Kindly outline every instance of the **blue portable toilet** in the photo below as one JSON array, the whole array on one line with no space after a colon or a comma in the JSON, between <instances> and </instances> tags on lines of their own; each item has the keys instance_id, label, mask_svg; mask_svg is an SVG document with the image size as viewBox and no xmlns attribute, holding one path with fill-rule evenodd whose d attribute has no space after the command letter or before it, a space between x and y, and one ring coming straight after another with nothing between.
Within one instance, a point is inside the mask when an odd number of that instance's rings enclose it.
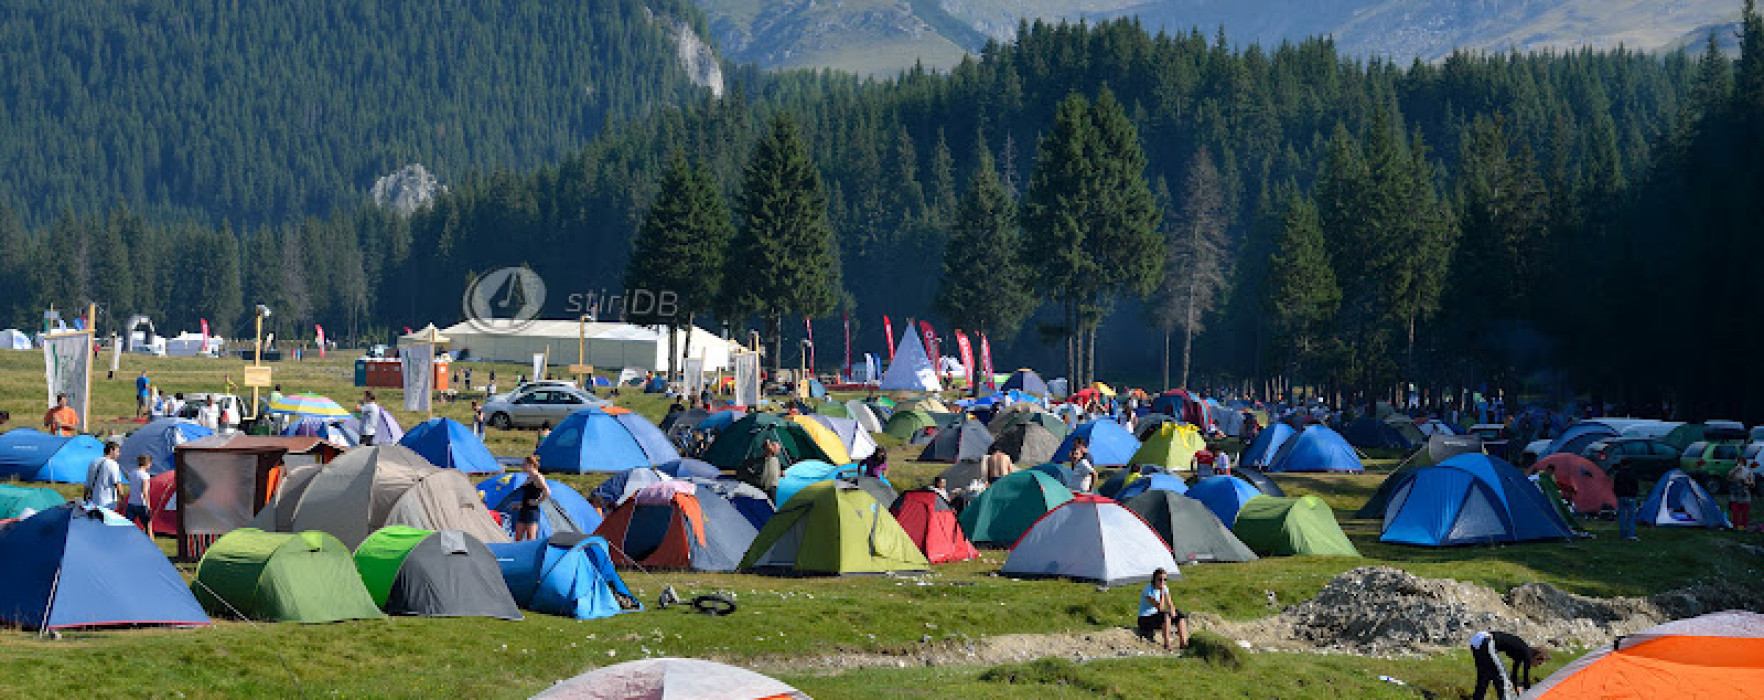
<instances>
[{"instance_id":1,"label":"blue portable toilet","mask_svg":"<svg viewBox=\"0 0 1764 700\"><path fill-rule=\"evenodd\" d=\"M494 473L503 472L502 467L481 440L467 426L448 418L436 417L415 425L399 440L399 444L417 453L436 466L456 469L469 474Z\"/></svg>"},{"instance_id":2,"label":"blue portable toilet","mask_svg":"<svg viewBox=\"0 0 1764 700\"><path fill-rule=\"evenodd\" d=\"M557 425L536 452L543 470L568 473L613 472L656 465L679 459L680 455L665 435L654 425L640 415L620 409L613 413L596 407L573 413Z\"/></svg>"},{"instance_id":3,"label":"blue portable toilet","mask_svg":"<svg viewBox=\"0 0 1764 700\"><path fill-rule=\"evenodd\" d=\"M637 611L643 609L614 569L606 540L599 537L572 535L555 535L548 538L509 543L487 543L516 602L522 609L549 614L569 616L584 620L608 617L625 611L620 601L620 595L634 604Z\"/></svg>"},{"instance_id":4,"label":"blue portable toilet","mask_svg":"<svg viewBox=\"0 0 1764 700\"><path fill-rule=\"evenodd\" d=\"M580 493L567 484L557 480L546 480L553 497L541 504L537 537L543 539L555 534L591 534L600 524L602 517ZM525 473L513 472L486 479L478 484L479 495L489 509L501 513L503 529L512 537L519 503L519 491L528 478Z\"/></svg>"},{"instance_id":5,"label":"blue portable toilet","mask_svg":"<svg viewBox=\"0 0 1764 700\"><path fill-rule=\"evenodd\" d=\"M30 428L18 428L0 435L0 479L9 477L27 481L74 483L84 483L89 465L103 454L103 444L93 436L79 435L68 437L55 436Z\"/></svg>"},{"instance_id":6,"label":"blue portable toilet","mask_svg":"<svg viewBox=\"0 0 1764 700\"><path fill-rule=\"evenodd\" d=\"M206 625L211 622L185 582L151 539L131 523L103 510L68 504L45 510L0 531L0 561L7 561L7 574L0 577L0 620L28 629L55 629L77 627L136 625Z\"/></svg>"},{"instance_id":7,"label":"blue portable toilet","mask_svg":"<svg viewBox=\"0 0 1764 700\"><path fill-rule=\"evenodd\" d=\"M1141 445L1140 441L1113 419L1099 418L1079 425L1070 432L1050 460L1057 463L1068 463L1075 438L1087 438L1092 461L1097 466L1121 466L1129 464L1133 455Z\"/></svg>"},{"instance_id":8,"label":"blue portable toilet","mask_svg":"<svg viewBox=\"0 0 1764 700\"><path fill-rule=\"evenodd\" d=\"M213 431L191 420L178 418L161 418L152 421L130 434L121 444L118 463L126 471L133 470L138 461L138 457L144 454L151 458L150 474L159 474L173 469L173 452L177 446L196 439L213 435Z\"/></svg>"},{"instance_id":9,"label":"blue portable toilet","mask_svg":"<svg viewBox=\"0 0 1764 700\"><path fill-rule=\"evenodd\" d=\"M1543 493L1516 468L1498 458L1482 454L1462 454L1446 460L1437 465L1416 469L1394 488L1385 512L1380 541L1425 546L1569 539L1572 531Z\"/></svg>"},{"instance_id":10,"label":"blue portable toilet","mask_svg":"<svg viewBox=\"0 0 1764 700\"><path fill-rule=\"evenodd\" d=\"M1244 451L1240 463L1246 466L1259 467L1266 467L1271 464L1282 444L1297 433L1290 425L1283 422L1277 422L1260 431L1248 449Z\"/></svg>"},{"instance_id":11,"label":"blue portable toilet","mask_svg":"<svg viewBox=\"0 0 1764 700\"><path fill-rule=\"evenodd\" d=\"M1364 470L1356 451L1340 434L1323 425L1309 425L1301 432L1283 442L1271 463L1267 468L1266 472L1360 472Z\"/></svg>"},{"instance_id":12,"label":"blue portable toilet","mask_svg":"<svg viewBox=\"0 0 1764 700\"><path fill-rule=\"evenodd\" d=\"M1249 499L1262 495L1261 491L1245 480L1223 475L1217 475L1201 479L1187 489L1185 496L1201 501L1228 528L1234 525L1239 511Z\"/></svg>"}]
</instances>

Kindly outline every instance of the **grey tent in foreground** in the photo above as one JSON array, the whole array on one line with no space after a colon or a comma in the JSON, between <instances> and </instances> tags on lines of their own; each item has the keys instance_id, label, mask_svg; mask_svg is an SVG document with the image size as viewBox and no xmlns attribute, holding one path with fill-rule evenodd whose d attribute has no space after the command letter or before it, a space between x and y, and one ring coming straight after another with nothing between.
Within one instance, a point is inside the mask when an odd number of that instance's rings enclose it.
<instances>
[{"instance_id":1,"label":"grey tent in foreground","mask_svg":"<svg viewBox=\"0 0 1764 700\"><path fill-rule=\"evenodd\" d=\"M561 700L808 700L809 696L784 683L755 672L706 660L662 657L621 663L594 670L561 682L536 695L534 699Z\"/></svg>"},{"instance_id":2,"label":"grey tent in foreground","mask_svg":"<svg viewBox=\"0 0 1764 700\"><path fill-rule=\"evenodd\" d=\"M349 547L357 547L374 531L392 524L430 530L460 530L486 543L508 542L508 535L496 524L475 488L459 470L438 468L413 451L395 444L352 449L328 464L296 467L285 477L274 499L258 513L252 526L271 532L321 531L332 535Z\"/></svg>"},{"instance_id":3,"label":"grey tent in foreground","mask_svg":"<svg viewBox=\"0 0 1764 700\"><path fill-rule=\"evenodd\" d=\"M1245 545L1200 501L1169 490L1152 488L1126 501L1125 507L1137 514L1169 544L1173 556L1179 564L1207 562L1245 562L1258 560L1258 556Z\"/></svg>"},{"instance_id":4,"label":"grey tent in foreground","mask_svg":"<svg viewBox=\"0 0 1764 700\"><path fill-rule=\"evenodd\" d=\"M354 558L365 585L377 604L389 614L446 617L474 616L516 620L524 619L503 579L497 559L482 542L463 532L448 530L439 532L392 525L375 532L357 548Z\"/></svg>"}]
</instances>

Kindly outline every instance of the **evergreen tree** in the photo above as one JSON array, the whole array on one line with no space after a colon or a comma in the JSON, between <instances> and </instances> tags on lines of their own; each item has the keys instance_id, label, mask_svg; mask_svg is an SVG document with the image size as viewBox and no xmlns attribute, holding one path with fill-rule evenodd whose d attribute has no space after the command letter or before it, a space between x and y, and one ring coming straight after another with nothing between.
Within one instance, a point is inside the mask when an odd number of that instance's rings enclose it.
<instances>
[{"instance_id":1,"label":"evergreen tree","mask_svg":"<svg viewBox=\"0 0 1764 700\"><path fill-rule=\"evenodd\" d=\"M1267 308L1281 354L1301 377L1329 359L1334 318L1342 299L1342 292L1330 263L1318 208L1308 199L1298 195L1290 195L1287 202L1282 235L1276 252L1269 262Z\"/></svg>"},{"instance_id":2,"label":"evergreen tree","mask_svg":"<svg viewBox=\"0 0 1764 700\"><path fill-rule=\"evenodd\" d=\"M1176 386L1189 386L1194 339L1205 326L1205 317L1214 310L1228 277L1227 209L1218 172L1205 149L1195 152L1186 174L1181 212L1165 230L1168 259L1163 269L1163 277L1149 304L1155 309L1159 327L1165 332L1165 386L1170 386L1168 374L1169 335L1177 327L1183 330L1180 371Z\"/></svg>"},{"instance_id":3,"label":"evergreen tree","mask_svg":"<svg viewBox=\"0 0 1764 700\"><path fill-rule=\"evenodd\" d=\"M998 176L992 158L981 142L974 173L958 204L943 255L941 284L935 305L954 326L998 337L1014 335L1036 302L1030 290L1027 271L1018 257L1021 244L1014 201Z\"/></svg>"},{"instance_id":4,"label":"evergreen tree","mask_svg":"<svg viewBox=\"0 0 1764 700\"><path fill-rule=\"evenodd\" d=\"M1092 162L1095 146L1088 100L1074 92L1058 103L1053 127L1038 143L1036 164L1030 178L1023 213L1025 245L1021 248L1039 291L1060 303L1063 322L1053 333L1066 341L1066 375L1076 387L1083 384L1080 372L1080 315L1090 311L1102 289L1103 267L1090 253L1091 225L1099 219L1098 169Z\"/></svg>"},{"instance_id":5,"label":"evergreen tree","mask_svg":"<svg viewBox=\"0 0 1764 700\"><path fill-rule=\"evenodd\" d=\"M830 312L837 298L837 270L833 256L833 234L827 220L827 204L820 176L810 158L799 127L787 113L779 113L756 145L748 164L740 202L744 219L732 241L724 276L725 294L732 296L745 312L760 314L771 349L773 372L782 368L783 317L817 317Z\"/></svg>"},{"instance_id":6,"label":"evergreen tree","mask_svg":"<svg viewBox=\"0 0 1764 700\"><path fill-rule=\"evenodd\" d=\"M633 320L666 325L674 332L670 334L670 363L676 373L684 367L684 359L690 356L690 335L686 335L687 347L675 348L673 339L693 327L697 315L711 311L721 285L732 228L730 213L708 168L689 163L682 152L675 151L660 185L660 191L638 231L624 276L626 290L643 290L670 295L675 303L672 309L657 308L653 315Z\"/></svg>"},{"instance_id":7,"label":"evergreen tree","mask_svg":"<svg viewBox=\"0 0 1764 700\"><path fill-rule=\"evenodd\" d=\"M1146 159L1138 131L1108 87L1102 88L1093 104L1091 122L1095 139L1091 160L1098 180L1088 189L1097 199L1091 209L1097 216L1086 222L1090 230L1084 238L1088 254L1102 267L1106 282L1100 291L1106 295L1141 297L1152 291L1163 268L1166 249L1158 232L1160 213L1146 177ZM1085 365L1081 375L1086 384L1095 381L1095 346L1102 313L1093 305L1097 313L1083 317L1080 331L1089 333L1084 351ZM1224 204L1217 183L1217 171L1211 171L1211 193L1216 200L1200 206L1210 208L1209 214L1221 214ZM1222 237L1224 221L1215 222Z\"/></svg>"}]
</instances>

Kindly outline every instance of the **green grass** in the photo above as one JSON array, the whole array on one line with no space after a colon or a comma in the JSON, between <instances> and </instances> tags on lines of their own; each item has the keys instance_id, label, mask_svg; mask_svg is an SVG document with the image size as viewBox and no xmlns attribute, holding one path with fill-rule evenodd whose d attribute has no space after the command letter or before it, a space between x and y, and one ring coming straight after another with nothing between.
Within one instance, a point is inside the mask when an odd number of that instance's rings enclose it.
<instances>
[{"instance_id":1,"label":"green grass","mask_svg":"<svg viewBox=\"0 0 1764 700\"><path fill-rule=\"evenodd\" d=\"M205 629L78 632L54 642L20 631L0 631L0 697L43 697L94 687L90 676L99 668L106 688L130 695L204 697L327 695L346 697L523 697L592 667L656 654L708 657L766 668L818 698L908 696L998 698L1206 696L1211 697L1415 697L1419 688L1440 697L1464 696L1470 661L1458 654L1398 659L1270 653L1240 654L1241 668L1232 667L1213 639L1188 656L977 666L862 669L839 672L793 665L800 657L853 652L900 654L934 643L1008 634L1084 632L1130 624L1136 591L1045 580L1017 581L995 575L1006 553L987 550L980 561L941 566L926 578L780 578L719 574L627 572L626 582L647 602L669 584L684 594L735 592L741 609L726 619L655 610L592 622L530 614L526 622L410 618L313 626L222 622ZM1277 475L1290 494L1316 494L1328 502L1366 558L1273 558L1247 564L1185 566L1172 589L1182 609L1241 621L1272 614L1267 592L1283 606L1308 599L1338 573L1363 565L1386 564L1429 577L1449 577L1504 589L1537 580L1585 595L1646 595L1686 585L1702 577L1757 583L1757 560L1734 547L1735 533L1644 530L1642 544L1617 542L1607 521L1584 524L1598 538L1566 544L1426 549L1378 544L1375 522L1350 518L1383 476L1371 475ZM96 415L115 419L132 413L132 378L141 365L174 391L214 389L224 371L239 377L241 362L220 360L127 358L117 381L94 381ZM41 358L37 353L0 353L0 409L13 411L15 424L32 425L41 411ZM360 394L350 383L349 357L283 365L277 371L286 391L316 391L347 402ZM947 465L911 461L919 450L883 436L891 455L891 479L900 489L924 485ZM488 443L498 455L515 456L532 450L533 431L492 431ZM622 392L617 403L655 419L666 411L663 397ZM382 390L381 399L406 426L421 418L401 411L401 391ZM577 488L589 488L604 476L560 476ZM464 401L438 408L439 414L465 419ZM498 368L499 384L522 370L511 365ZM1404 679L1411 688L1377 681L1379 674ZM107 419L98 427L133 428L133 423Z\"/></svg>"}]
</instances>

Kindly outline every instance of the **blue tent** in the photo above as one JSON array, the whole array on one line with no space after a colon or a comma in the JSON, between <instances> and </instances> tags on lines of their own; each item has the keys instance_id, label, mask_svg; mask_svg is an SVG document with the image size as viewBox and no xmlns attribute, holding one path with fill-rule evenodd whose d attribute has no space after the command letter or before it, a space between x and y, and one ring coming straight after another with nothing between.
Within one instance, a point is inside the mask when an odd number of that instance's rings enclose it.
<instances>
[{"instance_id":1,"label":"blue tent","mask_svg":"<svg viewBox=\"0 0 1764 700\"><path fill-rule=\"evenodd\" d=\"M1566 453L1578 455L1593 442L1610 437L1616 437L1620 434L1608 425L1595 421L1583 421L1567 428L1537 456L1541 458L1558 453Z\"/></svg>"},{"instance_id":2,"label":"blue tent","mask_svg":"<svg viewBox=\"0 0 1764 700\"><path fill-rule=\"evenodd\" d=\"M552 496L550 500L541 505L537 537L542 539L561 533L591 534L599 525L603 518L580 493L560 480L547 479ZM513 535L520 488L528 478L525 473L511 472L484 480L478 484L478 493L489 509L501 513L503 528L508 534Z\"/></svg>"},{"instance_id":3,"label":"blue tent","mask_svg":"<svg viewBox=\"0 0 1764 700\"><path fill-rule=\"evenodd\" d=\"M608 510L619 504L645 486L668 480L671 476L655 468L640 467L613 474L594 488L590 494L600 496L604 501Z\"/></svg>"},{"instance_id":4,"label":"blue tent","mask_svg":"<svg viewBox=\"0 0 1764 700\"><path fill-rule=\"evenodd\" d=\"M729 478L710 479L699 477L687 477L683 478L701 488L708 489L725 499L751 524L757 529L762 527L775 514L776 509L769 497L762 491L748 484Z\"/></svg>"},{"instance_id":5,"label":"blue tent","mask_svg":"<svg viewBox=\"0 0 1764 700\"><path fill-rule=\"evenodd\" d=\"M573 413L557 425L536 452L543 470L571 473L603 471L621 471L660 464L681 458L663 432L637 413L622 411L614 414L594 407Z\"/></svg>"},{"instance_id":6,"label":"blue tent","mask_svg":"<svg viewBox=\"0 0 1764 700\"><path fill-rule=\"evenodd\" d=\"M213 435L213 431L193 421L177 418L159 418L136 430L122 443L118 460L120 466L126 471L132 470L136 464L140 455L147 455L152 459L151 474L158 474L173 469L173 451L176 446L192 440Z\"/></svg>"},{"instance_id":7,"label":"blue tent","mask_svg":"<svg viewBox=\"0 0 1764 700\"><path fill-rule=\"evenodd\" d=\"M814 379L810 379L806 382L809 395L812 398L825 398L827 394L825 387L819 380Z\"/></svg>"},{"instance_id":8,"label":"blue tent","mask_svg":"<svg viewBox=\"0 0 1764 700\"><path fill-rule=\"evenodd\" d=\"M1100 418L1080 424L1070 432L1050 460L1054 462L1065 463L1069 461L1074 439L1081 437L1087 438L1092 461L1097 466L1120 466L1129 464L1132 456L1142 444L1123 427L1112 419Z\"/></svg>"},{"instance_id":9,"label":"blue tent","mask_svg":"<svg viewBox=\"0 0 1764 700\"><path fill-rule=\"evenodd\" d=\"M1414 470L1393 491L1386 508L1380 541L1426 546L1569 539L1572 532L1545 495L1516 468L1502 460L1482 454L1462 454L1435 465Z\"/></svg>"},{"instance_id":10,"label":"blue tent","mask_svg":"<svg viewBox=\"0 0 1764 700\"><path fill-rule=\"evenodd\" d=\"M682 458L664 463L655 467L661 472L673 478L680 479L695 477L711 479L721 478L722 474L721 470L714 466L700 460L689 458Z\"/></svg>"},{"instance_id":11,"label":"blue tent","mask_svg":"<svg viewBox=\"0 0 1764 700\"><path fill-rule=\"evenodd\" d=\"M316 437L346 448L354 447L360 444L359 420L313 417L308 416L292 420L282 431L282 436L307 436Z\"/></svg>"},{"instance_id":12,"label":"blue tent","mask_svg":"<svg viewBox=\"0 0 1764 700\"><path fill-rule=\"evenodd\" d=\"M1029 394L1045 396L1051 393L1048 386L1033 369L1022 368L1013 372L999 388L1004 391L1017 390Z\"/></svg>"},{"instance_id":13,"label":"blue tent","mask_svg":"<svg viewBox=\"0 0 1764 700\"><path fill-rule=\"evenodd\" d=\"M1342 434L1351 446L1361 448L1400 449L1413 449L1416 445L1393 426L1370 416L1364 416L1343 427Z\"/></svg>"},{"instance_id":14,"label":"blue tent","mask_svg":"<svg viewBox=\"0 0 1764 700\"><path fill-rule=\"evenodd\" d=\"M1264 494L1253 485L1244 480L1222 475L1217 475L1201 479L1187 489L1186 495L1202 502L1227 527L1233 526L1243 505L1250 499Z\"/></svg>"},{"instance_id":15,"label":"blue tent","mask_svg":"<svg viewBox=\"0 0 1764 700\"><path fill-rule=\"evenodd\" d=\"M549 538L510 543L486 543L498 562L504 579L519 606L530 611L588 619L608 617L624 612L618 595L637 602L615 570L610 557L607 541L599 537L558 535Z\"/></svg>"},{"instance_id":16,"label":"blue tent","mask_svg":"<svg viewBox=\"0 0 1764 700\"><path fill-rule=\"evenodd\" d=\"M1338 433L1323 425L1309 425L1302 432L1284 442L1267 468L1268 472L1320 471L1325 472L1361 472L1363 467L1355 450Z\"/></svg>"},{"instance_id":17,"label":"blue tent","mask_svg":"<svg viewBox=\"0 0 1764 700\"><path fill-rule=\"evenodd\" d=\"M841 477L855 477L862 476L862 468L856 464L840 465L833 465L817 460L805 460L792 465L785 470L776 488L775 502L779 504L787 503L797 492L811 484ZM893 488L885 477L880 482Z\"/></svg>"},{"instance_id":18,"label":"blue tent","mask_svg":"<svg viewBox=\"0 0 1764 700\"><path fill-rule=\"evenodd\" d=\"M711 413L692 428L695 430L715 434L720 433L745 414L735 411L718 411Z\"/></svg>"},{"instance_id":19,"label":"blue tent","mask_svg":"<svg viewBox=\"0 0 1764 700\"><path fill-rule=\"evenodd\" d=\"M644 393L665 393L668 389L668 382L664 377L658 376L652 378L644 384Z\"/></svg>"},{"instance_id":20,"label":"blue tent","mask_svg":"<svg viewBox=\"0 0 1764 700\"><path fill-rule=\"evenodd\" d=\"M503 471L502 467L480 439L467 426L448 418L436 417L413 426L398 443L422 456L435 466L456 469L468 474L495 473Z\"/></svg>"},{"instance_id":21,"label":"blue tent","mask_svg":"<svg viewBox=\"0 0 1764 700\"><path fill-rule=\"evenodd\" d=\"M1674 469L1668 472L1658 480L1638 513L1638 522L1657 526L1722 528L1731 526L1730 522L1717 501L1691 477L1681 470Z\"/></svg>"},{"instance_id":22,"label":"blue tent","mask_svg":"<svg viewBox=\"0 0 1764 700\"><path fill-rule=\"evenodd\" d=\"M1250 446L1242 455L1241 464L1248 466L1265 467L1271 464L1282 444L1297 432L1284 422L1276 422L1260 432Z\"/></svg>"},{"instance_id":23,"label":"blue tent","mask_svg":"<svg viewBox=\"0 0 1764 700\"><path fill-rule=\"evenodd\" d=\"M0 561L6 561L6 576L0 576L0 620L29 629L46 629L114 625L209 625L209 620L182 578L153 541L128 521L107 520L105 511L68 504L43 511L0 531Z\"/></svg>"},{"instance_id":24,"label":"blue tent","mask_svg":"<svg viewBox=\"0 0 1764 700\"><path fill-rule=\"evenodd\" d=\"M603 376L595 375L592 379L592 386L597 387L609 387L613 386L613 382L608 378Z\"/></svg>"},{"instance_id":25,"label":"blue tent","mask_svg":"<svg viewBox=\"0 0 1764 700\"><path fill-rule=\"evenodd\" d=\"M59 437L28 428L18 428L0 435L0 478L14 478L25 481L46 481L68 483L84 483L89 465L103 454L103 444L94 437L83 435Z\"/></svg>"},{"instance_id":26,"label":"blue tent","mask_svg":"<svg viewBox=\"0 0 1764 700\"><path fill-rule=\"evenodd\" d=\"M1166 490L1181 494L1186 494L1188 489L1184 481L1177 476L1166 474L1153 474L1149 476L1143 476L1128 483L1111 498L1115 500L1124 503L1131 498L1149 490Z\"/></svg>"}]
</instances>

